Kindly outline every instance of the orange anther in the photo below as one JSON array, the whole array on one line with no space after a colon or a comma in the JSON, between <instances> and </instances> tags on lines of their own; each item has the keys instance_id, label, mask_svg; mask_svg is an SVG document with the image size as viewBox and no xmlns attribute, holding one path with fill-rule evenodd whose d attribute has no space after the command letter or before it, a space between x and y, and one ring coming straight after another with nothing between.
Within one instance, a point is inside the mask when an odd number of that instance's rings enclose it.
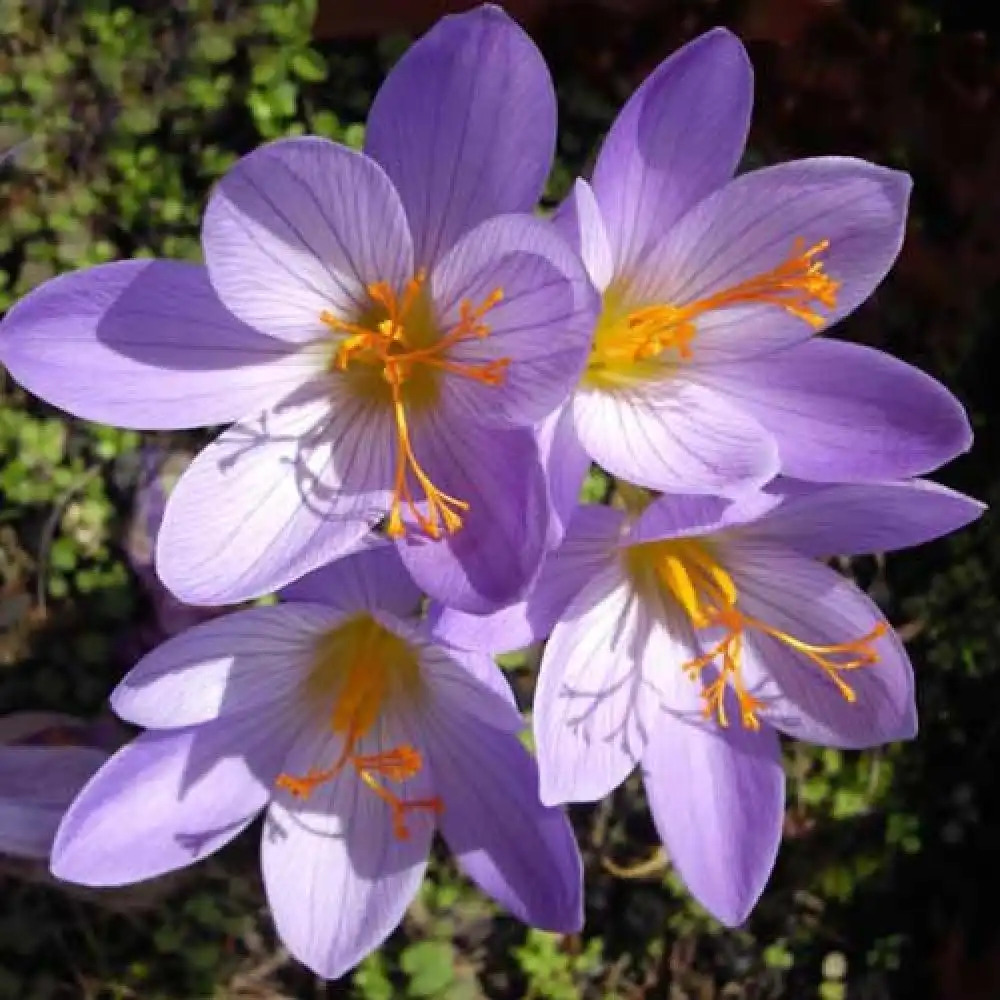
<instances>
[{"instance_id":1,"label":"orange anther","mask_svg":"<svg viewBox=\"0 0 1000 1000\"><path fill-rule=\"evenodd\" d=\"M766 305L779 308L819 330L828 320L818 309L834 310L841 283L829 277L820 256L829 249L829 240L821 240L806 250L804 239L795 239L789 256L774 268L722 290L684 305L653 304L630 311L622 318L612 317L599 325L589 365L592 374L607 373L674 352L679 360L686 361L692 358L698 318L714 310L756 305Z\"/></svg>"},{"instance_id":2,"label":"orange anther","mask_svg":"<svg viewBox=\"0 0 1000 1000\"><path fill-rule=\"evenodd\" d=\"M644 566L650 566L660 588L681 607L696 630L721 629L723 633L703 654L685 663L682 668L692 680L698 680L707 669L713 672L702 688L705 718L715 717L722 727L730 725L725 705L727 691L732 690L738 702L741 723L754 731L760 727L759 713L766 706L746 687L742 671L745 634L756 631L784 644L821 670L850 704L856 701L857 694L841 675L846 672L875 665L880 657L873 644L889 630L885 623L879 621L867 634L841 643L821 644L807 642L746 613L738 607L739 596L732 577L705 542L693 539L676 539L636 546L630 556L634 569L641 572Z\"/></svg>"},{"instance_id":3,"label":"orange anther","mask_svg":"<svg viewBox=\"0 0 1000 1000\"><path fill-rule=\"evenodd\" d=\"M491 330L482 318L503 299L502 289L494 289L478 306L464 300L459 305L459 321L428 346L419 346L410 335L407 326L422 296L427 274L422 270L409 280L399 297L387 282L377 282L368 286L369 299L386 317L370 325L340 320L325 310L319 319L334 331L346 335L338 344L332 364L336 371L347 371L352 364L366 364L379 367L389 387L396 435L396 451L393 493L386 530L391 538L405 535L404 509L419 529L433 538L460 530L468 503L439 490L419 463L412 446L405 395L407 385L418 366L478 381L484 385L499 386L506 376L510 358L476 362L452 360L447 352L464 341L486 338ZM422 510L415 488L423 494L426 510Z\"/></svg>"},{"instance_id":4,"label":"orange anther","mask_svg":"<svg viewBox=\"0 0 1000 1000\"><path fill-rule=\"evenodd\" d=\"M380 798L391 808L394 836L401 841L409 838L410 832L405 820L406 813L411 811L428 810L439 816L443 811L443 801L437 797L405 801L378 783L370 772L366 770L359 769L358 773L362 781Z\"/></svg>"},{"instance_id":5,"label":"orange anther","mask_svg":"<svg viewBox=\"0 0 1000 1000\"><path fill-rule=\"evenodd\" d=\"M345 781L351 772L391 808L394 833L401 838L409 836L404 814L415 809L443 810L440 798L405 801L384 787L383 781L401 784L414 779L425 766L420 750L406 742L375 753L358 753L359 742L377 725L387 700L418 697L422 688L420 658L414 645L365 612L350 618L319 636L314 646L312 662L303 693L310 707L325 696L334 699L329 715L329 728L343 739L334 763L321 769L311 768L303 775L279 774L275 785L300 800L307 800L320 785L337 778Z\"/></svg>"}]
</instances>

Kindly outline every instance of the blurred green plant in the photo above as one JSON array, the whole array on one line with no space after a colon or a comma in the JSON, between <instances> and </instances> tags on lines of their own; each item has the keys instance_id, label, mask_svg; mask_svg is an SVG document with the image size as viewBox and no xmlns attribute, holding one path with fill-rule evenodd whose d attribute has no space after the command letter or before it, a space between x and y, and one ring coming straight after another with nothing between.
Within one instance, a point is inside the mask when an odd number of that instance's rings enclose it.
<instances>
[{"instance_id":1,"label":"blurred green plant","mask_svg":"<svg viewBox=\"0 0 1000 1000\"><path fill-rule=\"evenodd\" d=\"M583 950L575 953L566 948L564 942L559 936L531 929L524 944L513 951L513 955L527 980L526 1000L576 1000L583 995L584 981L597 978L602 968L602 940L596 937L590 939Z\"/></svg>"}]
</instances>

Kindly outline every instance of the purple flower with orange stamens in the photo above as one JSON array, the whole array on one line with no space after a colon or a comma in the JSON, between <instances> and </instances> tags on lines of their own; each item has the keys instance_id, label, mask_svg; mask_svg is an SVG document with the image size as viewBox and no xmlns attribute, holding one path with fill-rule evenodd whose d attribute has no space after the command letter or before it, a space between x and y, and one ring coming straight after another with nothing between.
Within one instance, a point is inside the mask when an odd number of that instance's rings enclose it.
<instances>
[{"instance_id":1,"label":"purple flower with orange stamens","mask_svg":"<svg viewBox=\"0 0 1000 1000\"><path fill-rule=\"evenodd\" d=\"M911 180L906 174L843 156L800 160L732 176L743 153L752 102L752 69L739 39L720 28L699 37L666 60L628 101L613 125L597 160L591 185L580 179L554 223L582 256L603 300L587 368L570 404L544 428L556 496L575 498L589 457L618 477L664 492L732 495L782 474L822 482L876 481L925 474L969 447L972 435L961 404L934 379L876 350L814 336L850 313L871 295L897 257L902 242Z\"/></svg>"},{"instance_id":2,"label":"purple flower with orange stamens","mask_svg":"<svg viewBox=\"0 0 1000 1000\"><path fill-rule=\"evenodd\" d=\"M531 427L564 401L584 365L598 300L581 263L547 223L530 216L549 170L555 141L555 100L546 65L531 40L498 7L488 6L443 20L405 54L374 99L363 154L314 136L276 141L242 158L216 186L201 230L206 267L162 260L118 262L57 278L36 290L11 310L0 333L0 358L26 388L81 417L147 430L235 423L193 461L169 500L157 547L157 569L167 586L185 603L219 606L267 593L355 549L382 519L423 589L455 605L479 611L498 607L524 591L550 535L545 478Z\"/></svg>"},{"instance_id":3,"label":"purple flower with orange stamens","mask_svg":"<svg viewBox=\"0 0 1000 1000\"><path fill-rule=\"evenodd\" d=\"M279 933L293 954L320 975L336 978L357 963L394 929L420 885L434 831L441 833L467 875L519 918L542 928L570 932L582 924L582 867L570 826L562 811L540 805L536 764L517 738L523 723L505 679L488 655L460 652L438 642L413 617L421 599L392 545L386 543L311 574L286 590L282 604L233 612L172 638L140 662L113 694L112 703L121 717L149 729L110 759L74 802L60 828L53 852L53 873L66 880L96 886L130 884L189 864L224 845L266 809L261 851L265 887Z\"/></svg>"},{"instance_id":4,"label":"purple flower with orange stamens","mask_svg":"<svg viewBox=\"0 0 1000 1000\"><path fill-rule=\"evenodd\" d=\"M638 514L593 505L575 511L562 546L549 557L527 602L479 619L450 610L437 614L436 631L463 646L500 652L548 636L533 711L543 802L592 801L606 795L640 765L657 830L690 890L721 922L742 923L767 881L780 841L785 796L777 732L822 745L859 748L910 738L917 732L913 677L903 646L874 603L855 585L816 558L901 548L943 535L977 518L983 506L959 494L923 481L825 486L778 479L766 491L731 500L688 496L662 497Z\"/></svg>"}]
</instances>

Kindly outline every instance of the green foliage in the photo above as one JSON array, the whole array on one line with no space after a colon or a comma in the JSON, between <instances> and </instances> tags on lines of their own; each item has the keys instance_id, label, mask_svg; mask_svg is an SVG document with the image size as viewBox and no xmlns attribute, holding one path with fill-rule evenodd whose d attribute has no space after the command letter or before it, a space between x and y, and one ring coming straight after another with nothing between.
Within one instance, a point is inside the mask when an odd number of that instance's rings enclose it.
<instances>
[{"instance_id":1,"label":"green foliage","mask_svg":"<svg viewBox=\"0 0 1000 1000\"><path fill-rule=\"evenodd\" d=\"M612 482L611 478L602 470L593 466L588 473L582 487L580 499L582 503L600 503L605 501L609 494Z\"/></svg>"},{"instance_id":2,"label":"green foliage","mask_svg":"<svg viewBox=\"0 0 1000 1000\"><path fill-rule=\"evenodd\" d=\"M388 974L386 956L380 952L375 952L367 957L353 975L353 993L361 1000L392 1000L395 996L395 988Z\"/></svg>"},{"instance_id":3,"label":"green foliage","mask_svg":"<svg viewBox=\"0 0 1000 1000\"><path fill-rule=\"evenodd\" d=\"M403 951L400 962L401 968L407 977L407 995L414 998L433 998L445 996L455 980L455 951L449 943L440 941L423 941L410 946Z\"/></svg>"},{"instance_id":4,"label":"green foliage","mask_svg":"<svg viewBox=\"0 0 1000 1000\"><path fill-rule=\"evenodd\" d=\"M566 939L542 931L530 930L523 946L514 949L513 955L527 980L526 1000L577 1000L584 995L586 980L596 977L602 966L602 941L598 938L591 938L584 950L575 953L566 947Z\"/></svg>"},{"instance_id":5,"label":"green foliage","mask_svg":"<svg viewBox=\"0 0 1000 1000\"><path fill-rule=\"evenodd\" d=\"M318 103L312 90L326 78L326 60L311 47L309 33L315 6L313 0L243 3L194 0L176 17L168 6L161 14L141 14L128 7L97 2L81 4L59 18L57 35L50 35L47 4L22 0L1 0L0 5L0 99L4 104L0 141L4 148L25 139L15 168L2 177L5 225L0 236L0 253L13 261L0 271L0 309L42 280L60 271L105 261L121 255L198 258L197 230L205 193L237 155L264 140L313 130L311 108ZM315 130L338 139L355 122L340 124L335 113L325 109Z\"/></svg>"}]
</instances>

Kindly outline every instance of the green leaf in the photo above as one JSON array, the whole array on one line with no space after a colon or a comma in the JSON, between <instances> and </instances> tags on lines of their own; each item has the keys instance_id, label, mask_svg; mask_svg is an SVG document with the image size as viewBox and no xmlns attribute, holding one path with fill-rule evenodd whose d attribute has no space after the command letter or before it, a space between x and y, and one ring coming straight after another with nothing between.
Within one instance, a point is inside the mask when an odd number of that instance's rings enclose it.
<instances>
[{"instance_id":1,"label":"green leaf","mask_svg":"<svg viewBox=\"0 0 1000 1000\"><path fill-rule=\"evenodd\" d=\"M159 123L159 114L155 108L143 105L136 105L125 110L120 117L119 124L124 131L138 135L145 135L155 130Z\"/></svg>"},{"instance_id":2,"label":"green leaf","mask_svg":"<svg viewBox=\"0 0 1000 1000\"><path fill-rule=\"evenodd\" d=\"M364 126L360 124L351 124L344 130L343 139L344 144L352 148L361 149L364 142Z\"/></svg>"},{"instance_id":3,"label":"green leaf","mask_svg":"<svg viewBox=\"0 0 1000 1000\"><path fill-rule=\"evenodd\" d=\"M763 960L768 968L779 970L787 970L792 968L794 963L793 955L787 948L783 942L777 941L767 946L763 952Z\"/></svg>"},{"instance_id":4,"label":"green leaf","mask_svg":"<svg viewBox=\"0 0 1000 1000\"><path fill-rule=\"evenodd\" d=\"M234 42L230 37L215 30L210 29L201 35L196 44L196 53L210 63L220 63L225 62L232 58L235 52Z\"/></svg>"},{"instance_id":5,"label":"green leaf","mask_svg":"<svg viewBox=\"0 0 1000 1000\"><path fill-rule=\"evenodd\" d=\"M843 982L835 981L824 981L819 988L819 997L823 1000L843 1000L846 996L846 987Z\"/></svg>"},{"instance_id":6,"label":"green leaf","mask_svg":"<svg viewBox=\"0 0 1000 1000\"><path fill-rule=\"evenodd\" d=\"M300 79L310 82L319 82L325 80L327 76L327 67L324 59L319 53L310 48L295 54L291 59L290 65L292 70Z\"/></svg>"},{"instance_id":7,"label":"green leaf","mask_svg":"<svg viewBox=\"0 0 1000 1000\"><path fill-rule=\"evenodd\" d=\"M417 998L430 998L437 997L453 983L455 978L455 955L453 947L445 942L426 941L412 945L403 952L400 963L409 980L408 995Z\"/></svg>"},{"instance_id":8,"label":"green leaf","mask_svg":"<svg viewBox=\"0 0 1000 1000\"><path fill-rule=\"evenodd\" d=\"M53 543L49 552L49 562L52 567L62 571L72 571L77 566L77 554L75 544L68 538L59 538Z\"/></svg>"},{"instance_id":9,"label":"green leaf","mask_svg":"<svg viewBox=\"0 0 1000 1000\"><path fill-rule=\"evenodd\" d=\"M581 488L580 502L584 504L593 503L601 503L607 494L612 480L601 469L591 468L587 475Z\"/></svg>"},{"instance_id":10,"label":"green leaf","mask_svg":"<svg viewBox=\"0 0 1000 1000\"><path fill-rule=\"evenodd\" d=\"M385 958L380 952L376 951L365 958L353 976L353 984L363 1000L394 1000L396 992L388 973Z\"/></svg>"}]
</instances>

